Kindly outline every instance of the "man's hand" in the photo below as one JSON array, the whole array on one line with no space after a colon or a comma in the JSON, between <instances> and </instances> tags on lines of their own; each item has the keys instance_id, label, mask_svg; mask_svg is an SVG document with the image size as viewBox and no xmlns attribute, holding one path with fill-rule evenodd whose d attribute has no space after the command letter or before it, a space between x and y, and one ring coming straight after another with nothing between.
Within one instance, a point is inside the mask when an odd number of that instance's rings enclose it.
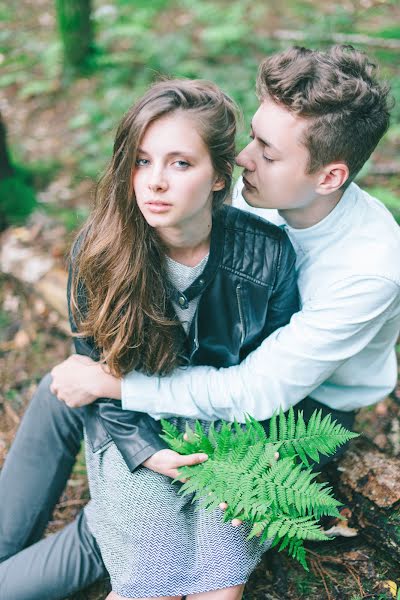
<instances>
[{"instance_id":1,"label":"man's hand","mask_svg":"<svg viewBox=\"0 0 400 600\"><path fill-rule=\"evenodd\" d=\"M164 449L157 452L144 462L142 465L158 473L165 475L174 479L178 477L178 469L184 466L192 466L203 462L208 459L207 454L201 453L197 453L189 455L182 455L170 449ZM187 480L181 479L182 483Z\"/></svg>"},{"instance_id":2,"label":"man's hand","mask_svg":"<svg viewBox=\"0 0 400 600\"><path fill-rule=\"evenodd\" d=\"M80 407L91 403L98 398L103 397L120 399L121 391L121 385L119 379L106 372L104 366L94 361L88 357L74 354L64 361L52 369L51 374L53 379L50 388L51 392L56 395L58 399L65 402L69 407L74 408Z\"/></svg>"}]
</instances>

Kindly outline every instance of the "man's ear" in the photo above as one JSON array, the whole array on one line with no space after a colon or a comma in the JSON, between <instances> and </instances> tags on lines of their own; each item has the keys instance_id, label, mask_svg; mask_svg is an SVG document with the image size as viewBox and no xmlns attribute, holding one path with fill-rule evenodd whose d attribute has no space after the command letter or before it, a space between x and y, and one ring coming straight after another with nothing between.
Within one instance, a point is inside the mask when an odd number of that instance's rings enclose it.
<instances>
[{"instance_id":1,"label":"man's ear","mask_svg":"<svg viewBox=\"0 0 400 600\"><path fill-rule=\"evenodd\" d=\"M225 182L223 178L218 176L212 188L212 191L217 191L221 190L225 188Z\"/></svg>"},{"instance_id":2,"label":"man's ear","mask_svg":"<svg viewBox=\"0 0 400 600\"><path fill-rule=\"evenodd\" d=\"M322 169L316 190L320 195L328 195L338 190L347 180L349 176L349 170L347 165L342 162L338 162L334 163L331 163Z\"/></svg>"}]
</instances>

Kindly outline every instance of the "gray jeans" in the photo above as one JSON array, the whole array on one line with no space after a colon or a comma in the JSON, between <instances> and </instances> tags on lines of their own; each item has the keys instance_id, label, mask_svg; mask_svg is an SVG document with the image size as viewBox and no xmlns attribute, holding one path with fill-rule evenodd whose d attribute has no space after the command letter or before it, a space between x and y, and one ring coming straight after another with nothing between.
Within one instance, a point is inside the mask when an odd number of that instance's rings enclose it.
<instances>
[{"instance_id":1,"label":"gray jeans","mask_svg":"<svg viewBox=\"0 0 400 600\"><path fill-rule=\"evenodd\" d=\"M59 532L41 540L45 528L68 479L81 443L83 431L82 415L79 409L71 410L50 392L51 375L47 375L42 381L25 414L0 476L0 600L57 600L83 588L98 580L107 576L96 541L90 533L83 513L72 523Z\"/></svg>"},{"instance_id":2,"label":"gray jeans","mask_svg":"<svg viewBox=\"0 0 400 600\"><path fill-rule=\"evenodd\" d=\"M80 409L70 409L50 392L51 375L47 375L42 381L25 414L0 476L0 600L56 600L61 599L107 576L96 541L89 531L84 514L80 513L77 519L62 530L41 540L45 528L69 477L81 444L83 432L83 419ZM350 430L354 420L354 412L332 411L308 398L298 404L297 408L304 410L304 417L308 419L315 408L321 408L324 414L331 412L333 417ZM332 459L323 457L318 467Z\"/></svg>"}]
</instances>

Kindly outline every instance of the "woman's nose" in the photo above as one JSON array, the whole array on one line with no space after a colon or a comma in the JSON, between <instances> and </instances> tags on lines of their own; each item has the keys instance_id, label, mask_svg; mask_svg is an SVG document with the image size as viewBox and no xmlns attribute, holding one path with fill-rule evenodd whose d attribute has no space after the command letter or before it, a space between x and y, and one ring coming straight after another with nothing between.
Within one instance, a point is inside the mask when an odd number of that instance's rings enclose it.
<instances>
[{"instance_id":1,"label":"woman's nose","mask_svg":"<svg viewBox=\"0 0 400 600\"><path fill-rule=\"evenodd\" d=\"M161 169L154 169L151 174L148 185L150 190L154 192L166 190L168 186L167 181L163 172Z\"/></svg>"}]
</instances>

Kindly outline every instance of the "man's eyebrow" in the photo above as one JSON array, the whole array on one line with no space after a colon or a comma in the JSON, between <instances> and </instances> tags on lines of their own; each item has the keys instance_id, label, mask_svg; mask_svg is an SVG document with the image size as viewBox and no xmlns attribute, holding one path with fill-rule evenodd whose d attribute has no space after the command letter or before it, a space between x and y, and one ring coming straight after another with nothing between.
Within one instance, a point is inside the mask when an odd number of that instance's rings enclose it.
<instances>
[{"instance_id":1,"label":"man's eyebrow","mask_svg":"<svg viewBox=\"0 0 400 600\"><path fill-rule=\"evenodd\" d=\"M269 148L270 148L278 153L280 153L278 149L272 144L268 141L264 139L257 135L257 137L254 133L253 124L252 121L250 125L252 135L257 138L257 140L261 142L261 143Z\"/></svg>"}]
</instances>

